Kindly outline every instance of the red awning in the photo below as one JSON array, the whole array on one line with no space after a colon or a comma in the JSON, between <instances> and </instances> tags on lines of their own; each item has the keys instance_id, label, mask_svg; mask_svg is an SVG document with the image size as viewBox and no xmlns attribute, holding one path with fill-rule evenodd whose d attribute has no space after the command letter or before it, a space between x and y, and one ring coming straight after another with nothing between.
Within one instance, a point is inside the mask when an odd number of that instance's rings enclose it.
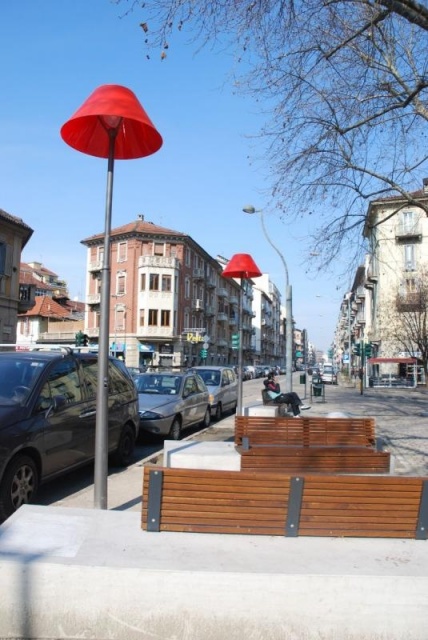
<instances>
[{"instance_id":1,"label":"red awning","mask_svg":"<svg viewBox=\"0 0 428 640\"><path fill-rule=\"evenodd\" d=\"M376 357L368 358L368 363L373 364L391 363L400 364L417 364L417 358L405 357L388 358Z\"/></svg>"}]
</instances>

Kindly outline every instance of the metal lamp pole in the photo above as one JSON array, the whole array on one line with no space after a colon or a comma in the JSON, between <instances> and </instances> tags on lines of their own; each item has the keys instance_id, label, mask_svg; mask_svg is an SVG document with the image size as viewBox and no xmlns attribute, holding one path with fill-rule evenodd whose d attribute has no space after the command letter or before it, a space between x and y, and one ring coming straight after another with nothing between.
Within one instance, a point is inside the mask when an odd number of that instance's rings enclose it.
<instances>
[{"instance_id":1,"label":"metal lamp pole","mask_svg":"<svg viewBox=\"0 0 428 640\"><path fill-rule=\"evenodd\" d=\"M272 241L265 226L263 210L256 210L253 205L248 205L243 208L244 213L252 214L256 213L260 214L260 218L264 235L267 241L280 258L284 269L285 277L285 299L286 321L286 392L288 393L292 391L292 376L293 370L292 368L293 356L292 352L293 348L293 333L292 310L292 288L289 282L289 277L288 268L284 257L281 252Z\"/></svg>"},{"instance_id":2,"label":"metal lamp pole","mask_svg":"<svg viewBox=\"0 0 428 640\"><path fill-rule=\"evenodd\" d=\"M110 266L110 244L114 163L115 159L131 159L145 157L158 151L162 144L162 139L133 92L120 85L102 85L95 90L83 104L61 128L61 136L68 145L80 152L97 157L108 159L104 233L104 250L102 268L98 367L96 409L94 494L94 507L102 509L107 509L108 447L108 395L109 373L110 286L111 271Z\"/></svg>"}]
</instances>

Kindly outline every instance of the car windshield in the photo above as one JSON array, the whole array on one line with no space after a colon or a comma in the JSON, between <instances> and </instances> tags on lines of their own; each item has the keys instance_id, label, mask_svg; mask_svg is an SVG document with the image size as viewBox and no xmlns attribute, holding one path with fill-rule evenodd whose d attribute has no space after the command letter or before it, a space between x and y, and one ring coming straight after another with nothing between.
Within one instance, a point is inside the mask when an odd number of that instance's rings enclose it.
<instances>
[{"instance_id":1,"label":"car windshield","mask_svg":"<svg viewBox=\"0 0 428 640\"><path fill-rule=\"evenodd\" d=\"M134 380L139 394L152 394L175 395L179 393L181 388L182 376L173 374L144 374L139 376Z\"/></svg>"},{"instance_id":2,"label":"car windshield","mask_svg":"<svg viewBox=\"0 0 428 640\"><path fill-rule=\"evenodd\" d=\"M203 380L207 386L220 386L220 371L214 370L204 370L198 369L197 372Z\"/></svg>"},{"instance_id":3,"label":"car windshield","mask_svg":"<svg viewBox=\"0 0 428 640\"><path fill-rule=\"evenodd\" d=\"M30 393L46 363L35 360L19 357L14 353L9 357L4 355L0 359L0 406L24 405Z\"/></svg>"}]
</instances>

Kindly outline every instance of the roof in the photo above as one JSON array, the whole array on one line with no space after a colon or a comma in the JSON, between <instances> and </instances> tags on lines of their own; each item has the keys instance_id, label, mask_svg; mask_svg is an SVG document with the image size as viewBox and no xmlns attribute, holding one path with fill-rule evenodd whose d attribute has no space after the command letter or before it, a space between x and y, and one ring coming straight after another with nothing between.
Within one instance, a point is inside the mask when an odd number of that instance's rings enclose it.
<instances>
[{"instance_id":1,"label":"roof","mask_svg":"<svg viewBox=\"0 0 428 640\"><path fill-rule=\"evenodd\" d=\"M162 227L142 219L137 219L137 220L117 228L111 230L111 237L118 236L151 235L168 235L176 237L184 238L188 237L187 234L167 228ZM104 233L100 233L89 237L81 241L82 244L90 244L94 242L101 242L104 238Z\"/></svg>"},{"instance_id":2,"label":"roof","mask_svg":"<svg viewBox=\"0 0 428 640\"><path fill-rule=\"evenodd\" d=\"M0 219L1 219L14 225L21 228L24 232L22 243L22 247L26 247L25 246L33 233L33 229L22 220L22 219L12 215L1 209L0 210Z\"/></svg>"},{"instance_id":3,"label":"roof","mask_svg":"<svg viewBox=\"0 0 428 640\"><path fill-rule=\"evenodd\" d=\"M413 363L414 364L418 362L418 358L406 357L389 357L391 358L386 357L382 358L383 357L374 357L372 358L368 358L368 363L373 364L391 363L402 364L409 364Z\"/></svg>"},{"instance_id":4,"label":"roof","mask_svg":"<svg viewBox=\"0 0 428 640\"><path fill-rule=\"evenodd\" d=\"M17 314L20 316L40 316L46 318L52 318L56 319L67 318L71 318L72 314L71 310L65 308L54 300L49 296L35 296L35 304L33 308L21 314Z\"/></svg>"}]
</instances>

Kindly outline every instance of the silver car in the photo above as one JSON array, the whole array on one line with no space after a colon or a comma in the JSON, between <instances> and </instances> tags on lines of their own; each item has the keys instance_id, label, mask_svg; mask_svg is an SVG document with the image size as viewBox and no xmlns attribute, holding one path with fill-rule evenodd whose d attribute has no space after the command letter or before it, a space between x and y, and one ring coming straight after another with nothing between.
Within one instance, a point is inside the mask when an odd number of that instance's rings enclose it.
<instances>
[{"instance_id":1,"label":"silver car","mask_svg":"<svg viewBox=\"0 0 428 640\"><path fill-rule=\"evenodd\" d=\"M201 377L207 386L209 393L209 401L212 415L219 421L222 417L224 412L236 410L238 398L238 379L232 366L200 366L192 367L191 371L197 372Z\"/></svg>"},{"instance_id":2,"label":"silver car","mask_svg":"<svg viewBox=\"0 0 428 640\"><path fill-rule=\"evenodd\" d=\"M138 391L140 426L140 430L148 432L156 435L167 436L172 439L179 440L183 429L198 424L208 428L210 421L210 408L208 391L201 377L195 372L148 372L137 376L134 380Z\"/></svg>"}]
</instances>

